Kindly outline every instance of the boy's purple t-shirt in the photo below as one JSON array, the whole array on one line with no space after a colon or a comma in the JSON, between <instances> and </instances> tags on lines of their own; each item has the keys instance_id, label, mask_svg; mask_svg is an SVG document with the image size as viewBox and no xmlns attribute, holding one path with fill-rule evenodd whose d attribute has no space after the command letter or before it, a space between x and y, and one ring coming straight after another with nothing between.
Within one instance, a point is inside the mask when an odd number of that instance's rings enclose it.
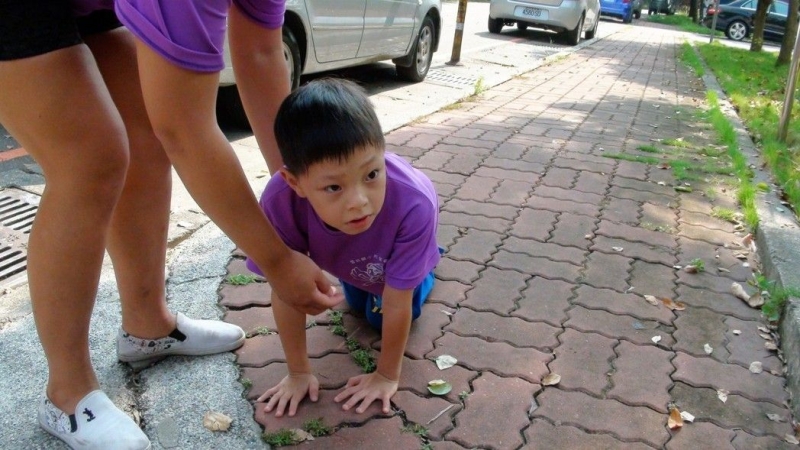
<instances>
[{"instance_id":1,"label":"boy's purple t-shirt","mask_svg":"<svg viewBox=\"0 0 800 450\"><path fill-rule=\"evenodd\" d=\"M319 267L346 282L376 295L383 295L384 283L396 289L415 289L438 263L440 256L436 239L438 220L438 199L431 180L396 154L386 152L386 193L384 205L369 229L357 235L348 235L324 225L307 200L296 195L281 176L272 177L260 199L260 204L273 226L287 245L294 250L308 255ZM262 273L249 258L246 266L256 273Z\"/></svg>"}]
</instances>

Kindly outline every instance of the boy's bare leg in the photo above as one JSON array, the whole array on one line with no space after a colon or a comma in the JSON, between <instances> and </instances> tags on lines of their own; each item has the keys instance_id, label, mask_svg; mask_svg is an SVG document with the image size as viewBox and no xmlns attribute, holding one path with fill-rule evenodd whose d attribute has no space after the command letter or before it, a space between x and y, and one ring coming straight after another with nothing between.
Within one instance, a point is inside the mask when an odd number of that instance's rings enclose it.
<instances>
[{"instance_id":1,"label":"boy's bare leg","mask_svg":"<svg viewBox=\"0 0 800 450\"><path fill-rule=\"evenodd\" d=\"M30 58L0 63L0 120L42 167L47 181L28 244L28 275L35 322L48 364L49 374L47 395L59 409L72 414L78 401L99 386L89 356L88 333L111 216L123 186L127 164L127 140L121 119L86 46L78 45Z\"/></svg>"},{"instance_id":2,"label":"boy's bare leg","mask_svg":"<svg viewBox=\"0 0 800 450\"><path fill-rule=\"evenodd\" d=\"M130 162L124 189L112 218L108 244L108 251L112 258L122 305L122 327L128 332L138 337L152 339L166 336L175 329L175 317L167 308L165 294L165 264L171 193L171 164L152 129L144 106L138 74L135 43L132 35L123 27L110 32L87 37L86 41L93 53L107 85L125 123L130 145Z\"/></svg>"}]
</instances>

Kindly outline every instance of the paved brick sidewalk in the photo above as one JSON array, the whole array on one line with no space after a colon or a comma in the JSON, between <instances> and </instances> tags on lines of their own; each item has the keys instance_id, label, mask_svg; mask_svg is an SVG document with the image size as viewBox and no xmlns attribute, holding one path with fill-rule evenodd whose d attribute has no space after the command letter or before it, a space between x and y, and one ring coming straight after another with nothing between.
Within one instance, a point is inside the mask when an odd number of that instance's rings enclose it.
<instances>
[{"instance_id":1,"label":"paved brick sidewalk","mask_svg":"<svg viewBox=\"0 0 800 450\"><path fill-rule=\"evenodd\" d=\"M268 431L299 427L310 419L321 418L335 433L301 445L305 448L423 448L423 440L411 431L416 424L425 427L432 448L650 449L790 449L783 436L792 432L781 362L775 353L765 349L760 314L729 293L732 282L746 283L752 269L736 256L742 236L733 225L711 216L713 206L736 208L732 197L721 186L699 180L691 193L677 193L672 172L653 165L607 157L612 153L645 154L636 148L666 138L708 138L709 132L695 122L692 111L703 103L704 87L676 61L679 42L675 32L637 26L590 45L563 59L487 91L479 99L440 112L388 134L388 149L406 156L434 180L441 198L440 243L448 249L436 272L439 281L410 337L399 391L393 401L397 414L382 417L376 404L363 415L342 411L331 399L359 369L350 356L343 337L332 334L327 315L317 316L308 332L312 363L324 390L318 403L304 402L297 417L277 419L264 414L256 403L256 418ZM241 325L253 335L237 353L243 379L253 382L246 396L252 400L286 374L278 336L256 331L274 327L265 283L242 286L223 285L220 302L229 309L225 320ZM381 340L364 322L345 313L345 328L349 336L378 351ZM666 427L670 403L697 418L676 432ZM449 380L454 390L442 398L428 394L427 381L439 378ZM676 311L644 301L645 294L682 302L686 309ZM444 353L458 358L458 365L441 372L432 359ZM693 274L677 268L699 257L707 270ZM240 254L233 257L229 273L246 273ZM562 376L557 386L543 386L541 380L551 372ZM748 370L753 361L761 361L764 371L756 375ZM726 403L718 399L718 389L729 392Z\"/></svg>"}]
</instances>

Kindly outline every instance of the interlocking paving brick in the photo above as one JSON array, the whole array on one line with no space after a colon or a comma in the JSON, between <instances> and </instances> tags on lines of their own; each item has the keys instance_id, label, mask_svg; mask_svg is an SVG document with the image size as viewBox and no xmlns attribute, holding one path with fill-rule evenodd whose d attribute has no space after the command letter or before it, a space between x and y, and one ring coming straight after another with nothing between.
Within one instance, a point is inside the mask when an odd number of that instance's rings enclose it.
<instances>
[{"instance_id":1,"label":"interlocking paving brick","mask_svg":"<svg viewBox=\"0 0 800 450\"><path fill-rule=\"evenodd\" d=\"M608 195L614 197L627 199L639 202L650 202L664 205L668 205L675 200L673 196L642 190L621 187L612 185L609 190Z\"/></svg>"},{"instance_id":2,"label":"interlocking paving brick","mask_svg":"<svg viewBox=\"0 0 800 450\"><path fill-rule=\"evenodd\" d=\"M533 195L536 196L557 198L558 199L598 205L603 199L602 195L585 192L576 191L571 189L566 189L555 187L541 185L534 189Z\"/></svg>"},{"instance_id":3,"label":"interlocking paving brick","mask_svg":"<svg viewBox=\"0 0 800 450\"><path fill-rule=\"evenodd\" d=\"M511 314L532 321L541 321L559 327L567 318L566 310L570 307L569 299L573 296L572 290L576 285L558 280L551 280L539 277L535 277L528 282L528 287L522 292L523 298L518 301L518 308Z\"/></svg>"},{"instance_id":4,"label":"interlocking paving brick","mask_svg":"<svg viewBox=\"0 0 800 450\"><path fill-rule=\"evenodd\" d=\"M457 154L449 160L445 162L441 169L446 171L460 174L468 176L476 171L483 161L486 155Z\"/></svg>"},{"instance_id":5,"label":"interlocking paving brick","mask_svg":"<svg viewBox=\"0 0 800 450\"><path fill-rule=\"evenodd\" d=\"M699 259L703 260L705 269L709 273L740 281L746 281L753 275L753 267L757 266L754 262L749 263L752 267L744 267L743 261L734 256L737 251L732 248L727 248L702 241L688 239L681 236L678 240L680 248L678 265L684 266L690 264L694 259Z\"/></svg>"},{"instance_id":6,"label":"interlocking paving brick","mask_svg":"<svg viewBox=\"0 0 800 450\"><path fill-rule=\"evenodd\" d=\"M533 183L510 180L502 180L496 190L491 196L491 201L495 203L512 205L517 206L523 206L533 188Z\"/></svg>"},{"instance_id":7,"label":"interlocking paving brick","mask_svg":"<svg viewBox=\"0 0 800 450\"><path fill-rule=\"evenodd\" d=\"M484 201L488 200L501 181L490 178L475 176L470 176L457 190L455 195L459 198L465 200Z\"/></svg>"},{"instance_id":8,"label":"interlocking paving brick","mask_svg":"<svg viewBox=\"0 0 800 450\"><path fill-rule=\"evenodd\" d=\"M737 237L736 234L716 228L708 228L704 226L691 224L681 221L678 227L680 235L692 239L705 241L717 245L724 245L727 243L741 238L741 236Z\"/></svg>"},{"instance_id":9,"label":"interlocking paving brick","mask_svg":"<svg viewBox=\"0 0 800 450\"><path fill-rule=\"evenodd\" d=\"M403 367L398 389L411 391L420 396L426 397L434 395L427 390L429 380L444 379L452 385L452 391L441 397L451 403L460 403L459 397L461 393L471 391L470 382L479 376L479 372L462 367L460 363L443 371L439 369L435 362L431 360L417 360L404 358ZM443 354L451 354L446 352Z\"/></svg>"},{"instance_id":10,"label":"interlocking paving brick","mask_svg":"<svg viewBox=\"0 0 800 450\"><path fill-rule=\"evenodd\" d=\"M581 285L575 292L576 296L571 303L583 306L589 309L599 309L616 314L626 314L642 320L646 320L657 321L669 325L675 319L675 314L665 307L661 306L655 307L644 300L642 296L634 294L625 294L615 291L607 289L600 289L589 286Z\"/></svg>"},{"instance_id":11,"label":"interlocking paving brick","mask_svg":"<svg viewBox=\"0 0 800 450\"><path fill-rule=\"evenodd\" d=\"M589 155L580 155L578 159L562 157L557 157L552 161L552 165L557 167L570 168L580 171L604 173L610 173L614 167L614 162L602 157L597 157Z\"/></svg>"},{"instance_id":12,"label":"interlocking paving brick","mask_svg":"<svg viewBox=\"0 0 800 450\"><path fill-rule=\"evenodd\" d=\"M343 411L341 403L335 403L333 399L341 390L334 390L320 389L317 403L313 402L307 397L300 403L296 415L291 417L286 413L281 417L274 417L275 412L265 413L264 408L267 402L258 402L254 403L255 419L264 428L265 432L270 433L286 428L290 429L299 428L308 420L322 418L323 424L330 427L337 428L343 425L358 425L370 422L377 422L369 420L375 417L386 417L381 411L380 402L373 402L364 413L358 414L353 407L350 411ZM334 436L344 430L337 430Z\"/></svg>"},{"instance_id":13,"label":"interlocking paving brick","mask_svg":"<svg viewBox=\"0 0 800 450\"><path fill-rule=\"evenodd\" d=\"M637 344L648 345L655 345L664 348L669 348L674 344L674 340L671 336L671 329L654 321L638 320L633 316L614 314L599 310L592 310L577 306L567 312L569 318L563 325L581 331L597 333L613 339L624 339ZM661 336L660 341L656 344L651 339L656 336Z\"/></svg>"},{"instance_id":14,"label":"interlocking paving brick","mask_svg":"<svg viewBox=\"0 0 800 450\"><path fill-rule=\"evenodd\" d=\"M578 174L576 170L555 167L547 170L544 176L540 179L542 185L562 188L563 189L571 189Z\"/></svg>"},{"instance_id":15,"label":"interlocking paving brick","mask_svg":"<svg viewBox=\"0 0 800 450\"><path fill-rule=\"evenodd\" d=\"M385 149L387 152L391 152L401 156L409 162L413 162L417 158L425 153L427 149L392 144L387 142Z\"/></svg>"},{"instance_id":16,"label":"interlocking paving brick","mask_svg":"<svg viewBox=\"0 0 800 450\"><path fill-rule=\"evenodd\" d=\"M540 322L530 322L517 318L502 317L493 313L477 312L465 307L458 310L452 317L452 322L443 329L465 337L479 337L491 342L496 341L503 341L518 347L532 347L542 350L550 350L560 343L556 337L563 330Z\"/></svg>"},{"instance_id":17,"label":"interlocking paving brick","mask_svg":"<svg viewBox=\"0 0 800 450\"><path fill-rule=\"evenodd\" d=\"M442 329L451 322L450 315L455 312L448 308L443 308L441 305L426 303L422 308L421 316L413 321L406 346L405 353L407 356L418 359L424 358L424 355L433 349L433 341L441 336L443 332Z\"/></svg>"},{"instance_id":18,"label":"interlocking paving brick","mask_svg":"<svg viewBox=\"0 0 800 450\"><path fill-rule=\"evenodd\" d=\"M419 169L435 184L437 192L442 189L441 184L458 186L462 184L466 178L464 175L449 173L442 171L431 170L423 168Z\"/></svg>"},{"instance_id":19,"label":"interlocking paving brick","mask_svg":"<svg viewBox=\"0 0 800 450\"><path fill-rule=\"evenodd\" d=\"M471 151L474 149L482 151L481 153L486 153L496 147L497 142L489 141L485 141L478 139L471 139L448 136L441 141L445 144L449 144L467 149L466 151Z\"/></svg>"},{"instance_id":20,"label":"interlocking paving brick","mask_svg":"<svg viewBox=\"0 0 800 450\"><path fill-rule=\"evenodd\" d=\"M317 378L322 389L339 389L344 387L349 378L364 373L349 354L332 353L319 358L309 358L312 372ZM275 362L262 367L243 367L242 372L242 378L252 381L252 386L246 396L249 400L254 400L270 388L278 384L289 372L285 362Z\"/></svg>"},{"instance_id":21,"label":"interlocking paving brick","mask_svg":"<svg viewBox=\"0 0 800 450\"><path fill-rule=\"evenodd\" d=\"M506 159L494 158L489 158L475 171L475 175L504 180L511 180L533 184L537 183L540 178L539 173L544 172L544 167L540 163L521 161L514 161Z\"/></svg>"},{"instance_id":22,"label":"interlocking paving brick","mask_svg":"<svg viewBox=\"0 0 800 450\"><path fill-rule=\"evenodd\" d=\"M698 289L683 285L679 285L676 290L678 295L677 300L694 307L704 307L725 315L731 315L740 319L747 320L759 320L761 316L760 311L749 307L746 303L730 294L723 294L702 289Z\"/></svg>"},{"instance_id":23,"label":"interlocking paving brick","mask_svg":"<svg viewBox=\"0 0 800 450\"><path fill-rule=\"evenodd\" d=\"M409 391L399 391L393 396L392 401L400 410L404 412L407 420L412 423L422 426L427 430L426 437L436 440L440 440L446 432L453 428L453 416L462 409L462 405L451 403L438 397L427 398L421 397Z\"/></svg>"},{"instance_id":24,"label":"interlocking paving brick","mask_svg":"<svg viewBox=\"0 0 800 450\"><path fill-rule=\"evenodd\" d=\"M515 449L523 444L521 430L529 424L528 413L534 397L541 387L516 378L502 378L490 373L485 373L473 382L474 390L465 400L465 408L455 416L459 426L447 434L447 439L452 440L471 448L477 447L501 449ZM503 420L487 420L493 418Z\"/></svg>"},{"instance_id":25,"label":"interlocking paving brick","mask_svg":"<svg viewBox=\"0 0 800 450\"><path fill-rule=\"evenodd\" d=\"M666 450L681 450L693 448L701 449L732 450L735 448L730 443L735 435L734 431L721 428L709 423L694 423L686 425L673 433L673 437L666 445Z\"/></svg>"},{"instance_id":26,"label":"interlocking paving brick","mask_svg":"<svg viewBox=\"0 0 800 450\"><path fill-rule=\"evenodd\" d=\"M428 298L428 302L432 302L441 303L450 307L457 307L459 303L466 299L466 292L472 288L472 284L465 284L457 281L443 280L437 279L431 292Z\"/></svg>"},{"instance_id":27,"label":"interlocking paving brick","mask_svg":"<svg viewBox=\"0 0 800 450\"><path fill-rule=\"evenodd\" d=\"M771 436L766 436L756 437L742 431L738 430L735 432L736 436L731 443L736 450L794 450L797 448L796 444L790 444L781 439Z\"/></svg>"},{"instance_id":28,"label":"interlocking paving brick","mask_svg":"<svg viewBox=\"0 0 800 450\"><path fill-rule=\"evenodd\" d=\"M646 202L641 205L642 214L641 219L641 223L648 223L658 227L667 227L670 229L676 229L678 219L676 210L670 206L655 204Z\"/></svg>"},{"instance_id":29,"label":"interlocking paving brick","mask_svg":"<svg viewBox=\"0 0 800 450\"><path fill-rule=\"evenodd\" d=\"M422 155L414 161L414 166L420 169L442 170L448 162L456 156L452 153L444 152L429 151ZM457 170L452 172L460 173ZM464 174L468 175L469 173Z\"/></svg>"},{"instance_id":30,"label":"interlocking paving brick","mask_svg":"<svg viewBox=\"0 0 800 450\"><path fill-rule=\"evenodd\" d=\"M520 159L527 149L529 144L524 141L520 141L513 138L500 144L492 153L493 156L497 158L507 159L516 161Z\"/></svg>"},{"instance_id":31,"label":"interlocking paving brick","mask_svg":"<svg viewBox=\"0 0 800 450\"><path fill-rule=\"evenodd\" d=\"M221 298L220 303L222 306L239 309L254 306L271 306L271 287L266 283L252 283L245 285L231 285L225 284L220 291Z\"/></svg>"},{"instance_id":32,"label":"interlocking paving brick","mask_svg":"<svg viewBox=\"0 0 800 450\"><path fill-rule=\"evenodd\" d=\"M458 261L445 256L440 261L436 268L436 277L445 280L457 281L466 284L471 283L479 278L479 272L482 268L482 266L469 261Z\"/></svg>"},{"instance_id":33,"label":"interlocking paving brick","mask_svg":"<svg viewBox=\"0 0 800 450\"><path fill-rule=\"evenodd\" d=\"M611 197L606 197L602 203L602 208L601 217L604 221L626 223L632 226L637 225L641 214L639 202L627 199L623 199Z\"/></svg>"},{"instance_id":34,"label":"interlocking paving brick","mask_svg":"<svg viewBox=\"0 0 800 450\"><path fill-rule=\"evenodd\" d=\"M677 247L676 238L671 235L664 233L645 229L640 227L636 227L621 223L615 223L605 220L601 220L596 233L609 237L630 240L672 249Z\"/></svg>"},{"instance_id":35,"label":"interlocking paving brick","mask_svg":"<svg viewBox=\"0 0 800 450\"><path fill-rule=\"evenodd\" d=\"M652 345L646 346L636 345L623 341L614 350L619 356L612 362L614 369L611 378L612 386L607 394L608 398L613 398L625 404L635 406L646 406L666 414L668 411L667 406L670 400L669 390L673 384L670 375L675 369L670 362L675 353L662 350Z\"/></svg>"},{"instance_id":36,"label":"interlocking paving brick","mask_svg":"<svg viewBox=\"0 0 800 450\"><path fill-rule=\"evenodd\" d=\"M626 291L630 285L628 281L630 268L633 260L622 256L596 252L589 254L582 280L585 283L598 288L608 288L620 291Z\"/></svg>"},{"instance_id":37,"label":"interlocking paving brick","mask_svg":"<svg viewBox=\"0 0 800 450\"><path fill-rule=\"evenodd\" d=\"M462 213L454 213L441 211L439 217L440 225L454 225L463 228L471 228L502 233L506 232L512 224L512 219L500 219Z\"/></svg>"},{"instance_id":38,"label":"interlocking paving brick","mask_svg":"<svg viewBox=\"0 0 800 450\"><path fill-rule=\"evenodd\" d=\"M631 190L639 192L657 194L657 199L663 196L670 197L675 197L674 191L670 187L657 184L649 181L621 176L618 174L611 179L611 184L619 188ZM664 205L667 203L656 202L655 203ZM646 202L646 198L641 200Z\"/></svg>"},{"instance_id":39,"label":"interlocking paving brick","mask_svg":"<svg viewBox=\"0 0 800 450\"><path fill-rule=\"evenodd\" d=\"M558 261L568 262L575 265L581 265L587 253L580 248L564 246L556 244L540 242L540 241L528 239L522 239L515 237L510 237L504 240L500 248L509 252L524 253L533 256L539 256Z\"/></svg>"},{"instance_id":40,"label":"interlocking paving brick","mask_svg":"<svg viewBox=\"0 0 800 450\"><path fill-rule=\"evenodd\" d=\"M343 315L343 324L347 338L357 341L362 348L373 348L381 339L380 333L367 322L363 314L357 313L353 313ZM332 335L333 327L326 327Z\"/></svg>"},{"instance_id":41,"label":"interlocking paving brick","mask_svg":"<svg viewBox=\"0 0 800 450\"><path fill-rule=\"evenodd\" d=\"M529 274L541 276L552 279L561 279L572 282L578 279L580 267L567 263L554 261L544 258L536 257L532 257L528 255L516 253L511 253L501 249L490 264L503 269L517 270Z\"/></svg>"},{"instance_id":42,"label":"interlocking paving brick","mask_svg":"<svg viewBox=\"0 0 800 450\"><path fill-rule=\"evenodd\" d=\"M359 427L344 427L337 430L334 434L317 438L313 441L307 441L301 444L300 448L312 450L386 448L406 448L410 449L422 447L422 442L414 433L404 430L404 424L400 417L395 416L389 419L382 418L370 421Z\"/></svg>"},{"instance_id":43,"label":"interlocking paving brick","mask_svg":"<svg viewBox=\"0 0 800 450\"><path fill-rule=\"evenodd\" d=\"M680 382L675 384L670 393L673 400L680 410L689 412L695 416L695 423L710 421L722 427L732 429L741 429L751 434L758 435L772 434L780 437L792 432L792 427L786 422L776 422L768 419L767 414L776 414L785 418L789 417L789 410L784 406L779 406L766 402L755 402L734 394L729 394L725 403L719 401L716 390L705 388L696 388Z\"/></svg>"},{"instance_id":44,"label":"interlocking paving brick","mask_svg":"<svg viewBox=\"0 0 800 450\"><path fill-rule=\"evenodd\" d=\"M589 250L606 253L617 254L630 258L658 264L663 264L669 266L676 264L677 259L672 253L670 249L626 240L597 235L593 239L593 243Z\"/></svg>"},{"instance_id":45,"label":"interlocking paving brick","mask_svg":"<svg viewBox=\"0 0 800 450\"><path fill-rule=\"evenodd\" d=\"M584 393L563 391L555 388L546 388L543 393L537 396L539 408L533 412L533 417L541 417L557 423L579 427L591 433L607 433L624 440L645 442L653 447L661 447L668 441L669 435L665 428L666 416L648 408L625 405L615 400L603 399L598 399Z\"/></svg>"},{"instance_id":46,"label":"interlocking paving brick","mask_svg":"<svg viewBox=\"0 0 800 450\"><path fill-rule=\"evenodd\" d=\"M522 448L532 450L548 450L559 449L582 450L615 450L623 448L630 450L652 450L650 446L637 442L623 442L607 434L588 433L576 427L567 425L553 425L544 420L534 419L530 427L525 430L524 435L528 443Z\"/></svg>"},{"instance_id":47,"label":"interlocking paving brick","mask_svg":"<svg viewBox=\"0 0 800 450\"><path fill-rule=\"evenodd\" d=\"M608 188L609 176L606 174L591 172L580 172L573 188L579 191L600 194L604 194Z\"/></svg>"},{"instance_id":48,"label":"interlocking paving brick","mask_svg":"<svg viewBox=\"0 0 800 450\"><path fill-rule=\"evenodd\" d=\"M442 224L440 223L438 227L437 226L436 240L438 244L446 249L449 249L455 243L455 239L460 236L459 227L455 226L456 225Z\"/></svg>"},{"instance_id":49,"label":"interlocking paving brick","mask_svg":"<svg viewBox=\"0 0 800 450\"><path fill-rule=\"evenodd\" d=\"M690 286L725 294L731 292L731 287L733 280L724 276L715 275L708 272L690 273L683 270L677 270L678 279L678 283L684 284ZM744 283L740 283L745 289L751 291L754 290ZM724 273L720 275L728 275Z\"/></svg>"},{"instance_id":50,"label":"interlocking paving brick","mask_svg":"<svg viewBox=\"0 0 800 450\"><path fill-rule=\"evenodd\" d=\"M462 337L449 332L435 342L436 349L426 356L432 359L443 354L449 354L458 360L459 364L472 370L494 372L501 376L522 378L532 383L538 383L541 378L549 372L545 365L552 359L552 355L530 348L517 348L503 342L488 342L481 339L469 337Z\"/></svg>"},{"instance_id":51,"label":"interlocking paving brick","mask_svg":"<svg viewBox=\"0 0 800 450\"><path fill-rule=\"evenodd\" d=\"M557 216L555 212L523 208L519 213L513 224L510 234L522 238L527 238L545 241L549 238L551 232L555 227Z\"/></svg>"},{"instance_id":52,"label":"interlocking paving brick","mask_svg":"<svg viewBox=\"0 0 800 450\"><path fill-rule=\"evenodd\" d=\"M776 405L781 405L789 398L784 388L784 379L765 372L758 374L753 374L746 368L732 364L721 363L709 358L697 358L678 351L677 356L672 362L677 370L671 377L675 380L684 382L693 387L705 387L715 389L724 389L735 395L738 395L755 402L771 402Z\"/></svg>"},{"instance_id":53,"label":"interlocking paving brick","mask_svg":"<svg viewBox=\"0 0 800 450\"><path fill-rule=\"evenodd\" d=\"M630 285L635 287L636 291L643 294L655 295L659 297L672 298L675 294L675 270L672 266L668 266L661 264L656 264L643 261L633 261L630 274Z\"/></svg>"},{"instance_id":54,"label":"interlocking paving brick","mask_svg":"<svg viewBox=\"0 0 800 450\"><path fill-rule=\"evenodd\" d=\"M277 327L271 308L261 307L254 307L241 310L229 310L225 313L224 320L229 323L237 325L243 329L247 335L265 327L272 331L276 331Z\"/></svg>"},{"instance_id":55,"label":"interlocking paving brick","mask_svg":"<svg viewBox=\"0 0 800 450\"><path fill-rule=\"evenodd\" d=\"M768 341L760 336L758 328L764 324L757 321L745 321L732 317L728 317L724 319L727 330L725 334L726 338L726 347L730 354L728 358L728 362L736 363L748 368L753 361L757 361L761 362L764 370L773 373L782 373L783 364L777 357L775 352L767 349L764 344ZM733 330L738 330L742 333L738 335L733 334Z\"/></svg>"},{"instance_id":56,"label":"interlocking paving brick","mask_svg":"<svg viewBox=\"0 0 800 450\"><path fill-rule=\"evenodd\" d=\"M567 212L595 217L599 216L600 207L597 205L553 198L551 197L543 197L532 195L528 200L525 206L538 210L547 210L557 212Z\"/></svg>"},{"instance_id":57,"label":"interlocking paving brick","mask_svg":"<svg viewBox=\"0 0 800 450\"><path fill-rule=\"evenodd\" d=\"M516 301L521 298L521 292L526 286L527 275L514 270L501 270L494 267L488 267L481 274L480 278L473 283L473 289L466 293L466 300L460 304L481 311L493 311L502 315L506 315L515 308Z\"/></svg>"},{"instance_id":58,"label":"interlocking paving brick","mask_svg":"<svg viewBox=\"0 0 800 450\"><path fill-rule=\"evenodd\" d=\"M549 365L551 372L562 376L558 387L569 390L579 390L597 396L601 396L609 383L608 377L612 369L611 360L616 356L613 349L617 341L594 334L582 333L568 328L558 338L561 343L554 351L554 359Z\"/></svg>"},{"instance_id":59,"label":"interlocking paving brick","mask_svg":"<svg viewBox=\"0 0 800 450\"><path fill-rule=\"evenodd\" d=\"M481 264L485 263L491 259L492 254L496 252L502 241L502 236L496 233L492 232L472 229L468 229L457 238L455 244L447 251L448 257L460 260L469 260Z\"/></svg>"},{"instance_id":60,"label":"interlocking paving brick","mask_svg":"<svg viewBox=\"0 0 800 450\"><path fill-rule=\"evenodd\" d=\"M466 200L453 199L444 206L444 210L459 213L467 213L473 215L482 215L488 217L504 219L512 219L517 216L517 208L509 205L501 205L489 203Z\"/></svg>"},{"instance_id":61,"label":"interlocking paving brick","mask_svg":"<svg viewBox=\"0 0 800 450\"><path fill-rule=\"evenodd\" d=\"M245 263L246 259L242 258L233 257L229 262L226 268L227 274L228 276L235 275L242 275L253 276L257 279L255 280L264 281L264 277L255 274L247 268Z\"/></svg>"},{"instance_id":62,"label":"interlocking paving brick","mask_svg":"<svg viewBox=\"0 0 800 450\"><path fill-rule=\"evenodd\" d=\"M672 336L677 340L672 348L698 357L704 357L708 355L704 348L707 343L713 350L709 356L722 363L728 360L729 353L725 345L727 340L726 336L725 316L704 308L688 308L678 313L678 318L673 322L676 329Z\"/></svg>"},{"instance_id":63,"label":"interlocking paving brick","mask_svg":"<svg viewBox=\"0 0 800 450\"><path fill-rule=\"evenodd\" d=\"M593 217L568 213L561 213L558 217L555 227L548 242L569 246L578 247L584 249L588 249L592 242L585 238L585 236L593 234L597 220Z\"/></svg>"},{"instance_id":64,"label":"interlocking paving brick","mask_svg":"<svg viewBox=\"0 0 800 450\"><path fill-rule=\"evenodd\" d=\"M397 145L401 145L407 147L415 147L424 149L429 150L435 147L444 137L440 134L433 134L423 133L417 132L409 139L405 142L397 143Z\"/></svg>"},{"instance_id":65,"label":"interlocking paving brick","mask_svg":"<svg viewBox=\"0 0 800 450\"><path fill-rule=\"evenodd\" d=\"M704 214L690 211L681 212L681 222L709 229L714 229L733 234L735 231L733 223L721 219L708 214Z\"/></svg>"}]
</instances>

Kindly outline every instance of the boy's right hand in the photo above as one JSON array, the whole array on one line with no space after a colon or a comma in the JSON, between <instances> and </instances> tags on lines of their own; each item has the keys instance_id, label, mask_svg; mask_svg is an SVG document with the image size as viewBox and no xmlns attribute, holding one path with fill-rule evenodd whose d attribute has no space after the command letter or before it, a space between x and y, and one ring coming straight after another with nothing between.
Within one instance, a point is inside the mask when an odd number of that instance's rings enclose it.
<instances>
[{"instance_id":1,"label":"boy's right hand","mask_svg":"<svg viewBox=\"0 0 800 450\"><path fill-rule=\"evenodd\" d=\"M256 400L262 402L269 398L264 410L267 414L275 410L275 417L283 417L287 404L289 405L288 416L294 416L300 403L308 392L310 400L314 402L318 401L319 383L317 379L313 374L307 373L300 374L290 374L283 378L279 384L269 389Z\"/></svg>"},{"instance_id":2,"label":"boy's right hand","mask_svg":"<svg viewBox=\"0 0 800 450\"><path fill-rule=\"evenodd\" d=\"M311 315L316 315L341 303L344 299L343 295L337 292L320 268L307 256L291 249L283 258L268 271L264 271L265 275L276 294L286 303L300 312Z\"/></svg>"}]
</instances>

